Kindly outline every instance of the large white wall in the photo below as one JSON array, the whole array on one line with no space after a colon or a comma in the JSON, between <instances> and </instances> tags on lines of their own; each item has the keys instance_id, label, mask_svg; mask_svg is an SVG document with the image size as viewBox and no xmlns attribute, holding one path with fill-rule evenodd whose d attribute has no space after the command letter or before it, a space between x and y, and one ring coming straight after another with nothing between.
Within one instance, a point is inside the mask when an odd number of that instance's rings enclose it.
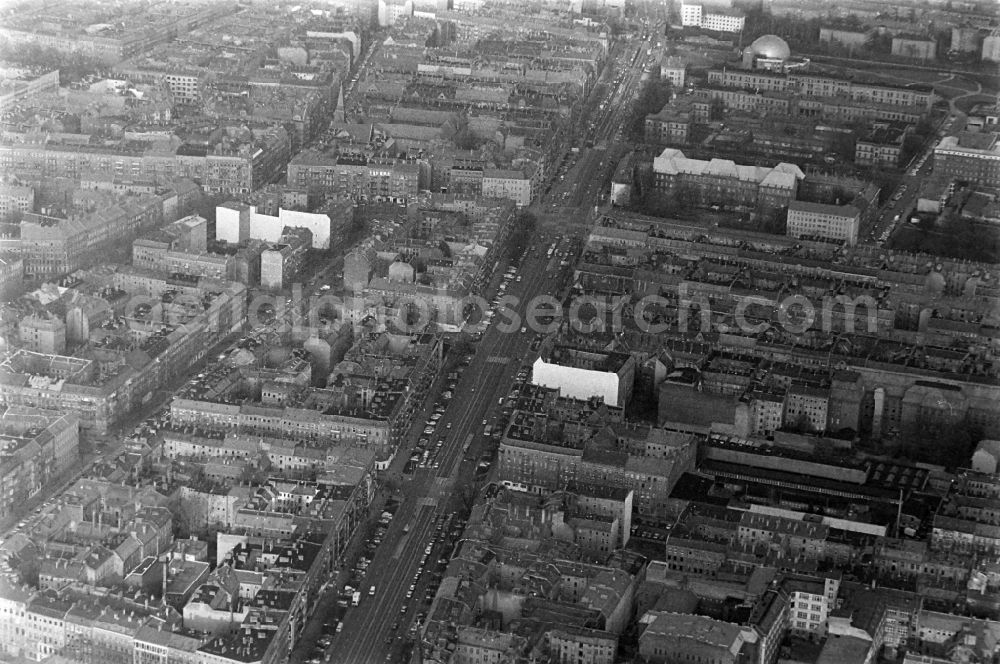
<instances>
[{"instance_id":1,"label":"large white wall","mask_svg":"<svg viewBox=\"0 0 1000 664\"><path fill-rule=\"evenodd\" d=\"M543 387L559 389L562 396L578 399L589 399L593 397L602 397L607 405L616 407L625 405L619 402L620 379L617 374L547 363L542 358L538 358L533 365L532 383Z\"/></svg>"},{"instance_id":2,"label":"large white wall","mask_svg":"<svg viewBox=\"0 0 1000 664\"><path fill-rule=\"evenodd\" d=\"M240 212L220 205L216 210L216 238L223 241L235 243L248 239L257 239L269 242L278 242L285 227L308 228L312 234L312 248L329 249L331 221L329 216L325 214L280 209L278 217L257 213L254 205L249 208L249 222L245 237L240 233Z\"/></svg>"},{"instance_id":3,"label":"large white wall","mask_svg":"<svg viewBox=\"0 0 1000 664\"><path fill-rule=\"evenodd\" d=\"M309 229L312 234L312 248L325 249L329 248L330 238L331 219L328 215L319 213L311 213L300 211L279 209L279 218L281 226L302 227Z\"/></svg>"},{"instance_id":4,"label":"large white wall","mask_svg":"<svg viewBox=\"0 0 1000 664\"><path fill-rule=\"evenodd\" d=\"M223 206L217 206L216 211L216 239L220 241L236 244L244 240L250 238L245 237L241 237L240 220L241 211Z\"/></svg>"},{"instance_id":5,"label":"large white wall","mask_svg":"<svg viewBox=\"0 0 1000 664\"><path fill-rule=\"evenodd\" d=\"M277 242L281 237L283 226L279 217L262 214L258 214L254 211L251 216L250 225L250 238L262 240L269 242Z\"/></svg>"}]
</instances>

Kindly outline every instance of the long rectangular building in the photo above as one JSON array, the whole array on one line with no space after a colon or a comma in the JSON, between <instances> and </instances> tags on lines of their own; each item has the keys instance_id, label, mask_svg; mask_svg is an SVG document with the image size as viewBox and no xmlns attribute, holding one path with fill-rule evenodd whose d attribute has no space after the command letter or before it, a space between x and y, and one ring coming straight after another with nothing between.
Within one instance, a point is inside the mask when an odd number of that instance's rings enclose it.
<instances>
[{"instance_id":1,"label":"long rectangular building","mask_svg":"<svg viewBox=\"0 0 1000 664\"><path fill-rule=\"evenodd\" d=\"M706 104L708 99L721 101L726 108L746 112L761 112L802 117L847 121L863 119L915 123L926 115L927 109L923 106L897 102L892 103L832 96L801 96L795 91L710 85L694 92Z\"/></svg>"},{"instance_id":2,"label":"long rectangular building","mask_svg":"<svg viewBox=\"0 0 1000 664\"><path fill-rule=\"evenodd\" d=\"M570 433L560 442L536 435L535 428L541 426L533 414L516 410L502 439L499 454L499 477L505 485L518 487L533 493L562 490L571 482L635 490L634 507L641 514L663 514L672 489L682 474L694 467L697 443L695 438L658 429L617 426L610 431L594 436L594 441L584 442L580 437L587 434L588 426L564 420L568 432L579 430L581 435L570 439ZM607 434L620 449L609 449L595 442Z\"/></svg>"},{"instance_id":3,"label":"long rectangular building","mask_svg":"<svg viewBox=\"0 0 1000 664\"><path fill-rule=\"evenodd\" d=\"M388 442L389 434L389 420L385 418L369 418L360 414L356 416L334 414L330 415L302 408L284 407L273 407L250 404L230 404L190 399L175 399L171 404L171 421L179 425L190 424L214 430L251 431L289 438L299 438L303 440L354 438L360 443L376 445Z\"/></svg>"},{"instance_id":4,"label":"long rectangular building","mask_svg":"<svg viewBox=\"0 0 1000 664\"><path fill-rule=\"evenodd\" d=\"M53 70L38 76L34 76L27 71L21 76L10 76L11 73L18 73L7 70L6 80L0 85L0 108L8 108L16 103L24 102L42 94L58 92L59 86L59 70Z\"/></svg>"},{"instance_id":5,"label":"long rectangular building","mask_svg":"<svg viewBox=\"0 0 1000 664\"><path fill-rule=\"evenodd\" d=\"M252 402L236 396L234 392L241 379L226 376L217 385L171 402L171 422L176 427L192 426L213 434L263 436L309 445L338 443L373 449L382 456L399 441L440 366L440 336L422 335L412 340L407 352L384 354L360 342L350 350L345 358L357 364L360 374L349 376L341 374L324 388L306 388L289 391L284 384L265 381L260 398ZM365 374L361 367L391 361L398 371L394 377L379 377Z\"/></svg>"},{"instance_id":6,"label":"long rectangular building","mask_svg":"<svg viewBox=\"0 0 1000 664\"><path fill-rule=\"evenodd\" d=\"M1000 143L996 134L963 134L959 136L951 136L943 138L934 150L934 174L952 180L960 180L986 187L1000 187Z\"/></svg>"},{"instance_id":7,"label":"long rectangular building","mask_svg":"<svg viewBox=\"0 0 1000 664\"><path fill-rule=\"evenodd\" d=\"M79 418L71 414L62 414L52 411L19 406L7 408L0 416L0 519L9 516L15 507L23 504L45 488L63 472L74 465L78 461Z\"/></svg>"},{"instance_id":8,"label":"long rectangular building","mask_svg":"<svg viewBox=\"0 0 1000 664\"><path fill-rule=\"evenodd\" d=\"M14 47L29 45L54 49L63 54L93 58L107 64L111 64L183 34L232 11L234 5L227 3L196 5L182 5L168 8L164 2L158 7L152 2L147 10L138 16L90 13L86 7L79 11L85 16L76 15L61 22L54 18L55 13L48 11L48 5L32 5L25 11L15 12L5 20L5 25L0 31L0 40Z\"/></svg>"},{"instance_id":9,"label":"long rectangular building","mask_svg":"<svg viewBox=\"0 0 1000 664\"><path fill-rule=\"evenodd\" d=\"M934 102L935 96L932 87L922 85L902 86L859 82L802 72L794 72L786 74L762 71L724 68L709 70L708 75L708 85L751 90L759 92L789 92L805 98L818 97L902 106L918 106L929 112Z\"/></svg>"},{"instance_id":10,"label":"long rectangular building","mask_svg":"<svg viewBox=\"0 0 1000 664\"><path fill-rule=\"evenodd\" d=\"M94 143L88 135L76 135L60 140L23 135L8 135L0 145L0 170L28 178L44 178L63 177L77 180L99 176L111 178L127 175L165 185L175 178L189 178L213 193L245 194L268 184L277 178L287 162L290 149L289 133L282 128L255 131L253 139L234 146L219 144L212 148L182 143L176 147L163 148L155 141L149 142L149 147L137 148L123 141L110 145Z\"/></svg>"},{"instance_id":11,"label":"long rectangular building","mask_svg":"<svg viewBox=\"0 0 1000 664\"><path fill-rule=\"evenodd\" d=\"M419 187L419 165L395 159L378 159L361 155L331 154L309 149L297 154L288 165L288 185L358 198L369 197L386 197L411 198L417 195Z\"/></svg>"},{"instance_id":12,"label":"long rectangular building","mask_svg":"<svg viewBox=\"0 0 1000 664\"><path fill-rule=\"evenodd\" d=\"M851 245L856 244L860 225L861 211L852 204L836 205L797 201L792 201L788 208L786 231L787 235L798 238L818 238L845 242Z\"/></svg>"},{"instance_id":13,"label":"long rectangular building","mask_svg":"<svg viewBox=\"0 0 1000 664\"><path fill-rule=\"evenodd\" d=\"M99 255L112 249L116 243L132 241L138 234L163 222L164 197L149 195L118 197L98 192L78 192L76 206L66 215L51 215L29 212L24 214L20 225L22 254L25 274L32 277L45 278L67 274L95 262Z\"/></svg>"},{"instance_id":14,"label":"long rectangular building","mask_svg":"<svg viewBox=\"0 0 1000 664\"><path fill-rule=\"evenodd\" d=\"M783 208L796 198L799 183L806 175L794 164L780 163L771 168L736 164L732 161L723 159L701 160L688 158L679 150L667 147L653 162L654 189L668 195L687 195L694 199L694 203L699 206L726 205L759 206L765 208Z\"/></svg>"}]
</instances>

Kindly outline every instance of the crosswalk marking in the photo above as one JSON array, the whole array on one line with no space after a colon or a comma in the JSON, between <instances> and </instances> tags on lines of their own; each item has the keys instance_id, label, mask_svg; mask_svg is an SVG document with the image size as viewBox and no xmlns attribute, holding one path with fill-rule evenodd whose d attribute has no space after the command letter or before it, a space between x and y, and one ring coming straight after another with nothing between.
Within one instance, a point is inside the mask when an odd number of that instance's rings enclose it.
<instances>
[{"instance_id":1,"label":"crosswalk marking","mask_svg":"<svg viewBox=\"0 0 1000 664\"><path fill-rule=\"evenodd\" d=\"M510 359L509 357L495 356L491 356L487 358L487 363L496 364L500 364L505 365L509 363Z\"/></svg>"}]
</instances>

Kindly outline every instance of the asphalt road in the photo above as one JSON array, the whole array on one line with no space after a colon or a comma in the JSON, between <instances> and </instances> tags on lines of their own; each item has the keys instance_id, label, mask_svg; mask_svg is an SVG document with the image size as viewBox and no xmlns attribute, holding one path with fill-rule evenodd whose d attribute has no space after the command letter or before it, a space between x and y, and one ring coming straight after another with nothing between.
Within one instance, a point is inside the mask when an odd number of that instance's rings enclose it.
<instances>
[{"instance_id":1,"label":"asphalt road","mask_svg":"<svg viewBox=\"0 0 1000 664\"><path fill-rule=\"evenodd\" d=\"M500 399L507 395L522 359L529 351L534 332L521 333L521 325L509 333L500 329L508 319L499 312L483 337L469 366L462 371L452 399L438 425L437 432L445 432L438 468L417 469L411 479L403 480L401 504L370 564L360 588L363 594L360 606L347 609L342 634L336 637L328 650L329 661L347 664L365 664L391 660L398 651L400 643L392 638L408 627L421 599L420 592L407 600L406 594L428 544L433 544L435 516L446 511L450 499L474 482L473 473L463 470L464 444L470 438L482 438L484 420L496 424L494 417ZM544 252L535 250L526 256L519 269L523 281L510 283L509 294L520 301L510 308L523 317L529 299L552 286L555 261L547 258ZM428 560L428 568L442 552L434 548ZM394 464L405 460L409 451L399 451ZM372 584L376 588L374 597L368 594ZM419 420L414 426L423 427Z\"/></svg>"},{"instance_id":2,"label":"asphalt road","mask_svg":"<svg viewBox=\"0 0 1000 664\"><path fill-rule=\"evenodd\" d=\"M916 209L919 191L923 180L930 176L933 170L933 152L940 138L953 132L956 126L960 127L965 119L960 114L947 116L931 141L906 165L906 169L900 179L900 185L882 207L872 224L862 226L859 233L859 242L882 246L891 240L891 236L907 225L911 216ZM885 242L880 238L888 230L888 237ZM891 200L898 193L902 193L897 201ZM899 219L894 219L898 213Z\"/></svg>"},{"instance_id":3,"label":"asphalt road","mask_svg":"<svg viewBox=\"0 0 1000 664\"><path fill-rule=\"evenodd\" d=\"M619 160L628 149L623 143L625 125L631 118L633 105L641 88L642 71L649 59L646 52L655 42L657 35L653 34L649 40L638 44L616 44L599 84L594 89L594 98L587 102L588 110L582 121L588 130L578 140L579 151L575 163L561 180L556 181L547 197L543 197L532 209L536 214L547 215L558 214L570 223L580 220L588 221L593 211L592 206L601 200L602 195L609 192L611 178ZM630 65L638 49L639 54L634 67ZM593 148L586 148L587 142L592 142Z\"/></svg>"},{"instance_id":4,"label":"asphalt road","mask_svg":"<svg viewBox=\"0 0 1000 664\"><path fill-rule=\"evenodd\" d=\"M410 477L398 473L410 455L410 447L425 423L417 417L405 448L399 450L387 475L404 477L400 485L401 503L359 585L363 597L358 607L347 608L342 630L327 650L327 661L334 663L367 664L399 660L402 640L417 611L426 609L421 590L426 582L416 576L428 545L433 545L424 570L425 574L445 552L436 544L434 520L454 507L454 497L465 494L475 482L474 468L478 452L466 453L466 442L471 440L473 451L483 447L484 421L495 426L499 402L506 396L536 334L531 330L521 333L528 304L535 295L556 292L561 285L559 259L546 257L547 244L538 236L517 271L523 281L511 283L506 294L518 300L508 308L518 315L514 325L508 315L498 311L491 326L486 329L469 366L461 370L459 381L432 438L443 436L443 446L434 458L437 467L417 468ZM586 227L592 218L593 207L605 190L621 150L615 144L609 152L607 144L621 139L619 126L630 115L645 59L645 45L635 68L628 67L635 48L618 48L602 79L609 82L587 103L594 130L588 124L576 141L583 150L575 167L553 189L550 201L563 191L569 191L571 200L565 201L559 226ZM595 149L583 148L587 140L603 143ZM406 595L413 582L418 587L409 600ZM531 210L545 214L541 203ZM627 68L619 84L616 73Z\"/></svg>"}]
</instances>

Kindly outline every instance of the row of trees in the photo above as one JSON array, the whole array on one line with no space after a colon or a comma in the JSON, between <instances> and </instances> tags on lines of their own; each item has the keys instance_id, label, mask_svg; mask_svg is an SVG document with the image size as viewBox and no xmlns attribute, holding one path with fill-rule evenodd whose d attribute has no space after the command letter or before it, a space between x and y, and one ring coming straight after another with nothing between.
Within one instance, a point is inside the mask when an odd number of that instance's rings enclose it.
<instances>
[{"instance_id":1,"label":"row of trees","mask_svg":"<svg viewBox=\"0 0 1000 664\"><path fill-rule=\"evenodd\" d=\"M64 53L52 47L47 47L34 44L25 45L21 44L3 43L0 47L0 59L24 66L38 67L48 71L58 69L60 73L60 83L64 85L77 81L89 74L100 72L106 70L106 64L98 58L77 54L70 54Z\"/></svg>"},{"instance_id":2,"label":"row of trees","mask_svg":"<svg viewBox=\"0 0 1000 664\"><path fill-rule=\"evenodd\" d=\"M645 127L645 119L647 115L658 113L666 104L670 102L673 94L672 87L669 81L661 79L651 79L643 86L635 103L627 126L630 140L641 143L644 139Z\"/></svg>"},{"instance_id":3,"label":"row of trees","mask_svg":"<svg viewBox=\"0 0 1000 664\"><path fill-rule=\"evenodd\" d=\"M834 42L819 42L821 27L830 27L848 31L865 32L870 28L857 16L842 17L831 14L826 17L803 19L787 16L776 16L759 7L747 12L743 36L743 46L748 45L753 39L766 34L780 34L789 44L793 51L851 57L890 55L893 37L891 33L875 34L862 46L856 47ZM937 55L942 56L951 48L951 28L928 25L927 34L937 42ZM898 13L896 19L916 21L914 8Z\"/></svg>"},{"instance_id":4,"label":"row of trees","mask_svg":"<svg viewBox=\"0 0 1000 664\"><path fill-rule=\"evenodd\" d=\"M506 257L520 256L527 249L535 230L537 222L536 216L532 213L526 210L520 210L515 218L513 230L506 248Z\"/></svg>"},{"instance_id":5,"label":"row of trees","mask_svg":"<svg viewBox=\"0 0 1000 664\"><path fill-rule=\"evenodd\" d=\"M978 443L983 437L983 432L979 427L962 422L951 426L944 426L939 423L926 421L917 423L906 435L901 435L886 442L886 446L896 458L950 467L960 466L968 463Z\"/></svg>"},{"instance_id":6,"label":"row of trees","mask_svg":"<svg viewBox=\"0 0 1000 664\"><path fill-rule=\"evenodd\" d=\"M929 118L924 117L914 126L914 130L905 136L901 151L900 160L903 165L908 164L911 159L922 150L923 146L933 137L936 135L934 126L930 122Z\"/></svg>"},{"instance_id":7,"label":"row of trees","mask_svg":"<svg viewBox=\"0 0 1000 664\"><path fill-rule=\"evenodd\" d=\"M938 228L923 223L916 227L910 226L896 235L893 240L893 248L897 250L992 263L1000 262L1000 231L993 227L962 217L956 211L945 216Z\"/></svg>"}]
</instances>

